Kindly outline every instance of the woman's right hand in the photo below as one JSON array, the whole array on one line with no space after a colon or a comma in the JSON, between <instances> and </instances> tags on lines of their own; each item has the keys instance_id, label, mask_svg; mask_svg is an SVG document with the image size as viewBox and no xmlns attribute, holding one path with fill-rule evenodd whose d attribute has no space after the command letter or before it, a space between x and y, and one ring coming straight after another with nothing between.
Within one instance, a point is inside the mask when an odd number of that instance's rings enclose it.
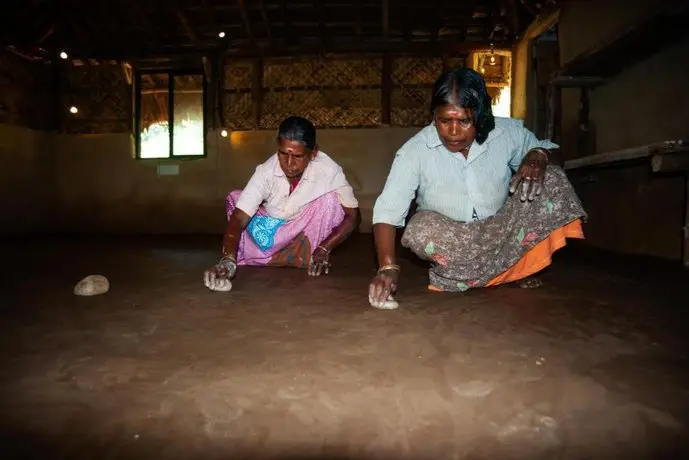
<instances>
[{"instance_id":1,"label":"woman's right hand","mask_svg":"<svg viewBox=\"0 0 689 460\"><path fill-rule=\"evenodd\" d=\"M389 269L387 270L382 270L374 277L369 286L369 302L371 306L381 309L393 309L398 307L398 303L391 297L396 293L400 271L393 269Z\"/></svg>"},{"instance_id":2,"label":"woman's right hand","mask_svg":"<svg viewBox=\"0 0 689 460\"><path fill-rule=\"evenodd\" d=\"M229 259L222 259L214 266L204 272L204 285L209 289L215 291L229 291L232 287L231 279L236 274L237 266L235 260Z\"/></svg>"}]
</instances>

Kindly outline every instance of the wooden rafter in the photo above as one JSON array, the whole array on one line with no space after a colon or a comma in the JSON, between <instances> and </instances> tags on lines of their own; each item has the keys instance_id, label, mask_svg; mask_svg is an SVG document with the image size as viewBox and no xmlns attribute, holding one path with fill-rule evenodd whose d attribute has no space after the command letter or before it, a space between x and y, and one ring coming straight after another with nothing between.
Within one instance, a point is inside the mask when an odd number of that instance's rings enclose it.
<instances>
[{"instance_id":1,"label":"wooden rafter","mask_svg":"<svg viewBox=\"0 0 689 460\"><path fill-rule=\"evenodd\" d=\"M314 7L318 12L318 20L319 36L321 44L325 45L327 41L327 35L325 21L325 0L314 0Z\"/></svg>"},{"instance_id":2,"label":"wooden rafter","mask_svg":"<svg viewBox=\"0 0 689 460\"><path fill-rule=\"evenodd\" d=\"M516 36L519 32L519 17L516 2L516 0L501 0L503 7L505 10L507 20L510 28L510 36Z\"/></svg>"},{"instance_id":3,"label":"wooden rafter","mask_svg":"<svg viewBox=\"0 0 689 460\"><path fill-rule=\"evenodd\" d=\"M136 12L136 16L138 17L140 21L143 25L146 32L149 37L158 43L160 43L160 38L154 30L149 19L147 14L142 8L137 0L131 0L129 3Z\"/></svg>"},{"instance_id":4,"label":"wooden rafter","mask_svg":"<svg viewBox=\"0 0 689 460\"><path fill-rule=\"evenodd\" d=\"M271 27L270 22L268 18L266 9L264 4L264 0L259 0L259 6L262 19L266 29L266 34L269 39L272 39Z\"/></svg>"},{"instance_id":5,"label":"wooden rafter","mask_svg":"<svg viewBox=\"0 0 689 460\"><path fill-rule=\"evenodd\" d=\"M534 16L538 16L539 14L538 8L534 5L532 1L528 0L520 0L521 4Z\"/></svg>"},{"instance_id":6,"label":"wooden rafter","mask_svg":"<svg viewBox=\"0 0 689 460\"><path fill-rule=\"evenodd\" d=\"M476 0L469 0L466 2L462 2L461 15L463 18L461 32L457 39L460 41L465 41L467 36L467 32L469 25L472 21L476 7Z\"/></svg>"},{"instance_id":7,"label":"wooden rafter","mask_svg":"<svg viewBox=\"0 0 689 460\"><path fill-rule=\"evenodd\" d=\"M208 23L214 32L216 34L221 32L219 29L217 22L215 18L215 15L209 6L207 0L201 0L201 6L206 17Z\"/></svg>"},{"instance_id":8,"label":"wooden rafter","mask_svg":"<svg viewBox=\"0 0 689 460\"><path fill-rule=\"evenodd\" d=\"M249 39L251 45L253 46L255 43L255 39L245 3L245 0L237 0L237 4L240 10L240 14L244 25L245 32Z\"/></svg>"},{"instance_id":9,"label":"wooden rafter","mask_svg":"<svg viewBox=\"0 0 689 460\"><path fill-rule=\"evenodd\" d=\"M382 12L381 17L381 25L382 35L385 40L389 39L389 0L381 0L381 8Z\"/></svg>"},{"instance_id":10,"label":"wooden rafter","mask_svg":"<svg viewBox=\"0 0 689 460\"><path fill-rule=\"evenodd\" d=\"M57 26L57 22L52 22L43 27L43 29L39 31L38 38L36 41L37 44L40 45L46 41L50 36L52 36L55 31Z\"/></svg>"},{"instance_id":11,"label":"wooden rafter","mask_svg":"<svg viewBox=\"0 0 689 460\"><path fill-rule=\"evenodd\" d=\"M501 16L501 4L499 0L490 0L487 4L488 9L487 13L488 15L486 23L486 40L492 41L497 30Z\"/></svg>"},{"instance_id":12,"label":"wooden rafter","mask_svg":"<svg viewBox=\"0 0 689 460\"><path fill-rule=\"evenodd\" d=\"M434 0L435 9L433 20L433 25L431 31L431 41L437 42L439 38L440 30L442 26L443 16L443 6L445 2L441 0Z\"/></svg>"},{"instance_id":13,"label":"wooden rafter","mask_svg":"<svg viewBox=\"0 0 689 460\"><path fill-rule=\"evenodd\" d=\"M293 27L288 13L287 4L287 0L281 0L280 5L281 17L282 15L283 29L287 31L284 33L285 43L292 43L295 39Z\"/></svg>"},{"instance_id":14,"label":"wooden rafter","mask_svg":"<svg viewBox=\"0 0 689 460\"><path fill-rule=\"evenodd\" d=\"M175 8L175 12L186 33L194 46L200 48L202 45L197 33L191 25L186 15L179 6Z\"/></svg>"},{"instance_id":15,"label":"wooden rafter","mask_svg":"<svg viewBox=\"0 0 689 460\"><path fill-rule=\"evenodd\" d=\"M363 22L362 18L363 14L363 0L356 0L355 7L355 15L354 32L356 37L360 40L363 34Z\"/></svg>"},{"instance_id":16,"label":"wooden rafter","mask_svg":"<svg viewBox=\"0 0 689 460\"><path fill-rule=\"evenodd\" d=\"M404 40L408 42L412 41L412 31L415 18L414 17L414 7L413 9L414 4L410 4L405 8L403 24L403 30Z\"/></svg>"}]
</instances>

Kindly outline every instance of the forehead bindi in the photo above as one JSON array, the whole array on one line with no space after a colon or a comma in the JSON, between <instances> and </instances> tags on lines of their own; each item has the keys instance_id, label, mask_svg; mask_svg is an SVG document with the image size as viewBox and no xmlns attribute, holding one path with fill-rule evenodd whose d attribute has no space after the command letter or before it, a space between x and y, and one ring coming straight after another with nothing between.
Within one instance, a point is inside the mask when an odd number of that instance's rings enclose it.
<instances>
[{"instance_id":1,"label":"forehead bindi","mask_svg":"<svg viewBox=\"0 0 689 460\"><path fill-rule=\"evenodd\" d=\"M280 140L278 149L281 153L293 155L301 155L305 154L305 149L304 144L298 141L286 140Z\"/></svg>"},{"instance_id":2,"label":"forehead bindi","mask_svg":"<svg viewBox=\"0 0 689 460\"><path fill-rule=\"evenodd\" d=\"M437 114L439 118L458 119L470 119L470 112L464 108L457 106L451 105L447 105L439 108Z\"/></svg>"}]
</instances>

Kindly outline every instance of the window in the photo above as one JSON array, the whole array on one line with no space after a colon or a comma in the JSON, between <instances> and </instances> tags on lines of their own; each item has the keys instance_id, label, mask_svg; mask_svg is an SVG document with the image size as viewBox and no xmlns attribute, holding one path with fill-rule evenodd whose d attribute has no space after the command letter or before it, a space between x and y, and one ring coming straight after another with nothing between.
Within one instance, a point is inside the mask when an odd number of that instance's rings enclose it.
<instances>
[{"instance_id":1,"label":"window","mask_svg":"<svg viewBox=\"0 0 689 460\"><path fill-rule=\"evenodd\" d=\"M136 138L136 159L185 158L197 158L206 156L205 91L206 87L204 75L200 73L166 72L146 72L142 71L137 73L136 88L136 112L135 116Z\"/></svg>"}]
</instances>

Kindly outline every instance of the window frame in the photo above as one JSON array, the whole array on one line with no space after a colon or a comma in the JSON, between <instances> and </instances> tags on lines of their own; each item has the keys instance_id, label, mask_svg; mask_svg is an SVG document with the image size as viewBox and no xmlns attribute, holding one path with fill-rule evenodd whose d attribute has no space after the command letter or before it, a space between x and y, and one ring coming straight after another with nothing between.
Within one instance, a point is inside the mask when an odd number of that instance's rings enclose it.
<instances>
[{"instance_id":1,"label":"window frame","mask_svg":"<svg viewBox=\"0 0 689 460\"><path fill-rule=\"evenodd\" d=\"M169 69L144 68L135 70L135 80L134 88L135 92L134 105L135 159L143 161L199 160L207 158L208 154L208 132L209 126L207 118L207 93L208 87L205 72L201 69ZM170 143L168 157L150 158L141 157L141 138L142 104L142 84L141 86L142 75L156 75L167 74L168 78L168 116ZM174 84L176 76L200 76L202 79L202 115L203 151L202 155L174 155L174 107L175 99Z\"/></svg>"}]
</instances>

